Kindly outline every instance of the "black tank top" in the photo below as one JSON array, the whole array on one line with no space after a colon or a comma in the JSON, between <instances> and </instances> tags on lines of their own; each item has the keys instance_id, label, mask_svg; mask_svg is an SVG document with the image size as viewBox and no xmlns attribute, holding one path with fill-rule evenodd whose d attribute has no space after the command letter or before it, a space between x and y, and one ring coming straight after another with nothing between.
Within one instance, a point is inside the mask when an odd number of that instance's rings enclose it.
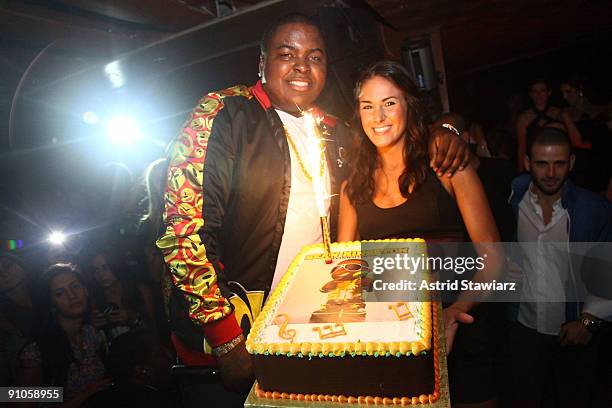
<instances>
[{"instance_id":1,"label":"black tank top","mask_svg":"<svg viewBox=\"0 0 612 408\"><path fill-rule=\"evenodd\" d=\"M549 116L548 112L550 108L547 106L544 110L540 111L533 107L532 109L535 115L534 119L530 122L526 129L526 136L530 137L538 130L543 128L551 124L556 123L562 124L562 122Z\"/></svg>"},{"instance_id":2,"label":"black tank top","mask_svg":"<svg viewBox=\"0 0 612 408\"><path fill-rule=\"evenodd\" d=\"M428 241L441 241L462 242L466 240L467 235L463 221L455 200L443 186L432 170L428 170L426 178L416 190L408 196L408 200L399 206L390 208L379 208L371 200L355 205L358 219L358 229L361 239L422 238Z\"/></svg>"}]
</instances>

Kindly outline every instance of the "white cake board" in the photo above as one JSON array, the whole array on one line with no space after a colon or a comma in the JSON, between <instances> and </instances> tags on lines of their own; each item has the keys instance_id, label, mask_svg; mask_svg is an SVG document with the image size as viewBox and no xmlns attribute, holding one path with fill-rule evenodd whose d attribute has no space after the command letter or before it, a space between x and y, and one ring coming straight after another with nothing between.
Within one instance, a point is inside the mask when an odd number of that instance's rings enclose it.
<instances>
[{"instance_id":1,"label":"white cake board","mask_svg":"<svg viewBox=\"0 0 612 408\"><path fill-rule=\"evenodd\" d=\"M255 384L254 384L244 404L244 408L300 408L304 407L321 408L371 408L375 405L360 404L356 403L352 404L347 403L343 404L331 402L322 402L296 401L285 399L275 399L259 398L255 392ZM450 398L449 391L444 327L442 315L442 305L438 303L438 314L439 356L438 361L440 372L440 397L435 403L429 404L418 404L413 407L450 408Z\"/></svg>"}]
</instances>

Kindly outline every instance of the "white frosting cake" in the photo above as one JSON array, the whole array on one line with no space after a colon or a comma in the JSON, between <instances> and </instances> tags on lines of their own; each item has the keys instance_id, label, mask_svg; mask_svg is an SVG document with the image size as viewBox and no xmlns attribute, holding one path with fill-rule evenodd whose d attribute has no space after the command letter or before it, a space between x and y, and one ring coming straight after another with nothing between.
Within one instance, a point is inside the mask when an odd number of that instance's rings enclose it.
<instances>
[{"instance_id":1,"label":"white frosting cake","mask_svg":"<svg viewBox=\"0 0 612 408\"><path fill-rule=\"evenodd\" d=\"M408 354L417 354L431 348L431 304L427 302L366 302L361 298L362 290L376 277L361 256L362 242L336 243L332 245L333 262L327 265L322 256L321 245L306 247L296 258L278 286L269 299L249 336L247 346L252 353L274 352L295 350L306 351L314 347L315 352L321 349L339 352L365 351ZM423 250L424 240L394 240L390 248L385 247L383 255L399 252ZM405 242L422 243L422 246L406 246Z\"/></svg>"}]
</instances>

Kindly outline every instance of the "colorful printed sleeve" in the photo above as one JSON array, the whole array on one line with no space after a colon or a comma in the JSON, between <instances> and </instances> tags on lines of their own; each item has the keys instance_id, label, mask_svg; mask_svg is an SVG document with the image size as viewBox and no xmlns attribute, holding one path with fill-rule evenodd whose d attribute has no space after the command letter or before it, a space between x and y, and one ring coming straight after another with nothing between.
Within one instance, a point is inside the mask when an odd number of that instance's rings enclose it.
<instances>
[{"instance_id":1,"label":"colorful printed sleeve","mask_svg":"<svg viewBox=\"0 0 612 408\"><path fill-rule=\"evenodd\" d=\"M202 232L207 221L203 216L203 202L212 200L219 193L203 191L203 177L208 144L215 120L224 107L224 98L228 96L241 96L250 97L248 88L240 85L223 91L209 94L200 100L178 138L174 141L168 156L168 168L167 179L164 195L164 208L163 219L165 230L157 243L171 272L172 282L184 295L189 305L189 317L197 324L201 326L208 343L213 347L226 343L241 333L240 327L233 316L233 310L229 300L222 295L218 282L219 265L214 260L215 237L202 237ZM226 169L207 168L207 172L212 176ZM223 115L218 126L228 117ZM219 208L220 214L224 210Z\"/></svg>"}]
</instances>

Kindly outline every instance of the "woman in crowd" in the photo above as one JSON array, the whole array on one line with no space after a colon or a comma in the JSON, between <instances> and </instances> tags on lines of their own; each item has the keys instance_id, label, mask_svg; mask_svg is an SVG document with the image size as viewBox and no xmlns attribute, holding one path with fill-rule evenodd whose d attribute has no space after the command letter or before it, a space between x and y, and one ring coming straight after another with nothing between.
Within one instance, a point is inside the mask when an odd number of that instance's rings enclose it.
<instances>
[{"instance_id":1,"label":"woman in crowd","mask_svg":"<svg viewBox=\"0 0 612 408\"><path fill-rule=\"evenodd\" d=\"M36 319L36 314L34 310L32 289L29 276L23 263L20 259L9 254L0 254L0 386L6 386L14 380L18 354L20 350L32 334Z\"/></svg>"},{"instance_id":2,"label":"woman in crowd","mask_svg":"<svg viewBox=\"0 0 612 408\"><path fill-rule=\"evenodd\" d=\"M584 141L580 133L567 113L567 112L551 105L549 100L552 92L547 82L542 79L538 79L532 82L529 93L532 103L532 107L522 113L519 117L517 123L517 141L518 145L517 158L517 163L519 172L524 171L524 159L527 143L527 137L532 134L538 129L545 127L556 127L567 132L569 134L573 147L580 148L590 148L590 143Z\"/></svg>"},{"instance_id":3,"label":"woman in crowd","mask_svg":"<svg viewBox=\"0 0 612 408\"><path fill-rule=\"evenodd\" d=\"M119 268L111 256L112 251L102 250L93 254L89 261L88 269L93 295L93 307L92 322L94 326L105 331L109 341L121 334L126 332L133 328L147 327L154 328L155 324L154 312L155 308L154 299L149 287L144 284L137 284L130 281L129 277L124 277L118 272Z\"/></svg>"},{"instance_id":4,"label":"woman in crowd","mask_svg":"<svg viewBox=\"0 0 612 408\"><path fill-rule=\"evenodd\" d=\"M64 407L76 407L93 394L108 385L109 381L105 377L105 370L103 362L104 341L99 332L88 323L89 313L89 297L85 282L77 268L70 264L55 264L45 271L40 280L37 299L40 303L41 311L46 317L40 330L21 352L19 369L17 375L17 385L22 386L52 386L64 388Z\"/></svg>"},{"instance_id":5,"label":"woman in crowd","mask_svg":"<svg viewBox=\"0 0 612 408\"><path fill-rule=\"evenodd\" d=\"M570 79L562 83L560 87L564 100L568 103L569 107L567 111L571 120L575 122L583 120L602 118L602 117L606 110L605 106L594 105L587 97L585 90L585 85L583 81L576 79Z\"/></svg>"},{"instance_id":6,"label":"woman in crowd","mask_svg":"<svg viewBox=\"0 0 612 408\"><path fill-rule=\"evenodd\" d=\"M602 192L606 191L612 172L609 159L612 149L612 138L606 122L609 120L606 107L593 104L587 97L584 82L577 79L572 79L562 83L560 87L563 97L569 106L565 111L567 115L573 123L582 137L586 142L588 148L591 143L593 148L579 149L573 149L576 156L576 163L573 171L575 181L594 192Z\"/></svg>"},{"instance_id":7,"label":"woman in crowd","mask_svg":"<svg viewBox=\"0 0 612 408\"><path fill-rule=\"evenodd\" d=\"M463 241L465 229L474 243L499 242L499 236L482 186L474 168L470 166L452 178L436 176L428 167L426 114L416 87L407 71L398 63L381 61L363 72L357 83L355 93L357 113L360 124L351 159L352 168L349 180L343 184L340 203L339 240L373 239L421 237L429 241ZM444 309L447 344L449 352L460 323L473 323L473 318L468 313L477 303L462 296ZM454 396L455 402L486 402L492 399L492 391L485 395ZM465 393L472 379L464 372L451 375L451 381L470 378L466 383L451 387ZM490 256L488 273L495 270L494 261L501 263L500 257ZM451 358L458 354L460 358L465 358L465 350L452 352ZM485 378L479 378L478 386L482 391ZM450 363L452 374L454 363Z\"/></svg>"}]
</instances>

